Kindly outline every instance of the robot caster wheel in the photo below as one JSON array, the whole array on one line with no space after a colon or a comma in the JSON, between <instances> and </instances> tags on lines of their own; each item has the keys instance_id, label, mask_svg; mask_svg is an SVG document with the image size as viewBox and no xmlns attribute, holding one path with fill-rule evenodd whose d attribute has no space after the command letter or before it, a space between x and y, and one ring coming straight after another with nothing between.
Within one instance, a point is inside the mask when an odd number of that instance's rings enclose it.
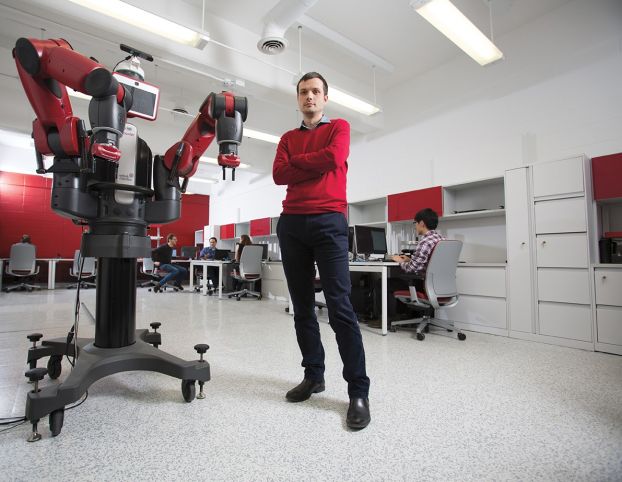
<instances>
[{"instance_id":1,"label":"robot caster wheel","mask_svg":"<svg viewBox=\"0 0 622 482\"><path fill-rule=\"evenodd\" d=\"M52 355L49 359L47 365L48 375L50 379L57 379L60 375L62 371L62 355Z\"/></svg>"},{"instance_id":2,"label":"robot caster wheel","mask_svg":"<svg viewBox=\"0 0 622 482\"><path fill-rule=\"evenodd\" d=\"M196 391L195 380L190 380L184 379L181 384L182 394L185 401L189 403L193 401L196 395Z\"/></svg>"},{"instance_id":3,"label":"robot caster wheel","mask_svg":"<svg viewBox=\"0 0 622 482\"><path fill-rule=\"evenodd\" d=\"M422 341L425 339L425 335L422 333L417 333L416 336L417 340Z\"/></svg>"},{"instance_id":4,"label":"robot caster wheel","mask_svg":"<svg viewBox=\"0 0 622 482\"><path fill-rule=\"evenodd\" d=\"M49 414L49 425L52 437L55 437L60 434L63 425L64 419L64 408L55 410Z\"/></svg>"}]
</instances>

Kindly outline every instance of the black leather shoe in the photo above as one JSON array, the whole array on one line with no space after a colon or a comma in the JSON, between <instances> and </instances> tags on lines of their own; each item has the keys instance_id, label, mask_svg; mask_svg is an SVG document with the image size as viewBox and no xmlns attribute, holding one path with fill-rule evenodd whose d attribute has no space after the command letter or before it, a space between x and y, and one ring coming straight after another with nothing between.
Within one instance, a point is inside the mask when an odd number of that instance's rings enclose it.
<instances>
[{"instance_id":1,"label":"black leather shoe","mask_svg":"<svg viewBox=\"0 0 622 482\"><path fill-rule=\"evenodd\" d=\"M369 402L367 398L351 398L347 414L346 422L348 427L352 429L363 429L369 424L371 420L369 408Z\"/></svg>"},{"instance_id":2,"label":"black leather shoe","mask_svg":"<svg viewBox=\"0 0 622 482\"><path fill-rule=\"evenodd\" d=\"M301 402L306 400L310 398L313 393L319 393L325 391L325 385L324 381L315 381L307 379L303 379L303 381L299 385L287 392L286 399L291 402Z\"/></svg>"}]
</instances>

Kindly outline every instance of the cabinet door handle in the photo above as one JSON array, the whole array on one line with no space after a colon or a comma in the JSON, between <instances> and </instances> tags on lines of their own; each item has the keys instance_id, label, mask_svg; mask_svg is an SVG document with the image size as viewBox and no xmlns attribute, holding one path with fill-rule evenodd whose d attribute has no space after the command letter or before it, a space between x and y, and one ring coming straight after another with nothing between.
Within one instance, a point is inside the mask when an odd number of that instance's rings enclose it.
<instances>
[{"instance_id":1,"label":"cabinet door handle","mask_svg":"<svg viewBox=\"0 0 622 482\"><path fill-rule=\"evenodd\" d=\"M601 279L603 280L607 280L605 279L607 278L604 274Z\"/></svg>"},{"instance_id":2,"label":"cabinet door handle","mask_svg":"<svg viewBox=\"0 0 622 482\"><path fill-rule=\"evenodd\" d=\"M521 242L521 246L525 246L526 244L526 242Z\"/></svg>"},{"instance_id":3,"label":"cabinet door handle","mask_svg":"<svg viewBox=\"0 0 622 482\"><path fill-rule=\"evenodd\" d=\"M541 244L544 245L546 244L546 241L542 241Z\"/></svg>"}]
</instances>

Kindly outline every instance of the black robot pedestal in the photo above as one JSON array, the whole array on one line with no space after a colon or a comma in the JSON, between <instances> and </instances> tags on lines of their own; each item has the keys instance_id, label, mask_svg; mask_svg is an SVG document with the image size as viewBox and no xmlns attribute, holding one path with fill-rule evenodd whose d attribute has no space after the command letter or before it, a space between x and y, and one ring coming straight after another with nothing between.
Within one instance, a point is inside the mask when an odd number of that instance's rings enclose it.
<instances>
[{"instance_id":1,"label":"black robot pedestal","mask_svg":"<svg viewBox=\"0 0 622 482\"><path fill-rule=\"evenodd\" d=\"M99 258L100 268L98 273L95 339L81 338L68 342L66 338L43 341L39 346L35 345L42 335L36 333L28 337L34 343L28 352L29 371L25 374L35 383L35 389L27 394L25 416L33 425L33 433L29 441L39 440L41 436L37 432L38 421L48 414L52 436L58 435L62 428L65 407L81 398L91 384L104 377L118 372L142 370L159 372L182 380L182 394L185 401L190 403L196 396L195 382L199 382L201 393L205 382L210 380L210 366L202 357L209 347L203 344L194 347L200 355L200 360L186 361L165 352L157 348L161 343L161 334L156 331L161 323L152 323L153 332L143 329L135 330L136 266L136 259ZM37 382L47 374L54 380L60 375L63 355L73 356L76 350L78 354L74 368L63 383L39 389ZM47 368L36 368L37 360L49 356Z\"/></svg>"}]
</instances>

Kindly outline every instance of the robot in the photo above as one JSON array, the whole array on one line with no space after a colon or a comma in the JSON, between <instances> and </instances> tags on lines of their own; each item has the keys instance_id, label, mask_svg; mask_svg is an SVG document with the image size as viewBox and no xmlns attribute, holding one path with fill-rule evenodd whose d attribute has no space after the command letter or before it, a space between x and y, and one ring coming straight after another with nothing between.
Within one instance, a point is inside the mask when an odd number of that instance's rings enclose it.
<instances>
[{"instance_id":1,"label":"robot","mask_svg":"<svg viewBox=\"0 0 622 482\"><path fill-rule=\"evenodd\" d=\"M130 55L121 64L119 72L112 73L99 63L75 51L66 40L19 38L13 51L19 77L36 116L33 122L33 136L37 160L37 173L53 172L51 206L55 212L89 228L82 238L81 252L84 257L96 257L98 261L94 339L74 337L73 328L66 339L44 340L37 346L43 335L36 333L28 336L33 345L28 352L29 371L25 373L35 387L27 396L25 416L34 426L29 441L40 440L36 424L47 414L52 436L57 436L62 429L65 407L81 398L92 383L101 378L118 372L136 370L156 371L181 379L183 399L190 403L195 397L197 380L200 387L198 398L203 398L203 384L210 380L210 364L202 358L210 346L203 344L195 345L200 361L184 361L157 348L161 344L160 323L151 323L152 330L136 330L136 259L150 256L151 249L147 229L150 223L168 223L180 217L181 199L190 178L197 170L199 159L215 137L219 145L219 165L234 172L240 161L237 154L247 113L247 99L228 92L209 94L182 139L171 146L164 155L153 156L146 142L139 137L135 127L125 121L133 116L155 121L160 89L145 82L138 58L148 59L148 55L122 45ZM86 129L84 121L74 116L66 87L92 96L89 106L90 131ZM54 380L60 375L62 358L71 354L73 370L63 383L39 389L37 383L47 375ZM37 368L37 360L49 356L47 368ZM54 155L52 166L46 169L43 156Z\"/></svg>"}]
</instances>

